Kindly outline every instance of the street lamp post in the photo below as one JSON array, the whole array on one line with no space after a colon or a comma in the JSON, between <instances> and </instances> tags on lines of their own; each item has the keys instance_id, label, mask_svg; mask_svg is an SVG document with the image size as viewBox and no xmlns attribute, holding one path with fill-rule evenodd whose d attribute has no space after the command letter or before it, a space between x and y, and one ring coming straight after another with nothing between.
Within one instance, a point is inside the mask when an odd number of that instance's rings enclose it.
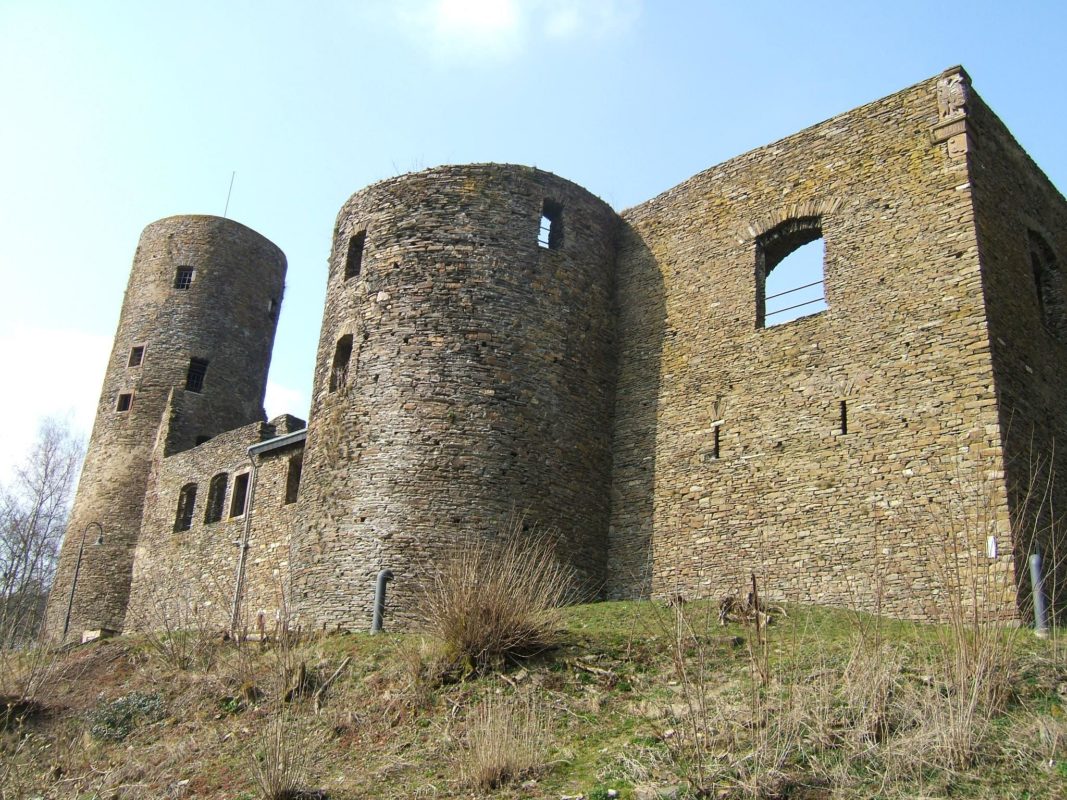
<instances>
[{"instance_id":1,"label":"street lamp post","mask_svg":"<svg viewBox=\"0 0 1067 800\"><path fill-rule=\"evenodd\" d=\"M96 543L98 545L102 545L104 540L104 533L102 525L96 521L91 521L84 528L81 537L77 559L68 600L68 605L65 618L63 630L60 642L61 644L65 641L69 626L77 583L84 552L85 539L89 529L95 526L98 532Z\"/></svg>"}]
</instances>

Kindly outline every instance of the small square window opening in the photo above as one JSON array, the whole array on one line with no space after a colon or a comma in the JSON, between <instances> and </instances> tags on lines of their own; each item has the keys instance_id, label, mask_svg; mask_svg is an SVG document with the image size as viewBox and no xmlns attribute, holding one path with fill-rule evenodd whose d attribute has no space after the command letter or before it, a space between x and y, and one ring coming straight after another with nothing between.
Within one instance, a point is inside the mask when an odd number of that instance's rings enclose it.
<instances>
[{"instance_id":1,"label":"small square window opening","mask_svg":"<svg viewBox=\"0 0 1067 800\"><path fill-rule=\"evenodd\" d=\"M198 393L203 390L207 370L209 362L205 359L191 358L187 373L186 388L189 391Z\"/></svg>"},{"instance_id":2,"label":"small square window opening","mask_svg":"<svg viewBox=\"0 0 1067 800\"><path fill-rule=\"evenodd\" d=\"M174 288L181 290L188 290L192 283L195 271L192 267L185 266L181 266L176 269L174 284Z\"/></svg>"},{"instance_id":3,"label":"small square window opening","mask_svg":"<svg viewBox=\"0 0 1067 800\"><path fill-rule=\"evenodd\" d=\"M132 393L120 393L117 400L116 411L121 412L128 412L132 406Z\"/></svg>"},{"instance_id":4,"label":"small square window opening","mask_svg":"<svg viewBox=\"0 0 1067 800\"><path fill-rule=\"evenodd\" d=\"M128 367L139 367L143 362L145 347L143 346L135 346L131 348L128 363Z\"/></svg>"}]
</instances>

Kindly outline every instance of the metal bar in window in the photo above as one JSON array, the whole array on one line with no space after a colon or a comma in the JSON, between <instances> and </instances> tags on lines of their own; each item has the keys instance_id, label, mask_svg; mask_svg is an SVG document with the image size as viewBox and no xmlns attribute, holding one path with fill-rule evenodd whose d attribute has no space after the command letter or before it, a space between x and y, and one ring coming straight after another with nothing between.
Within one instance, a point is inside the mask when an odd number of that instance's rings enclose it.
<instances>
[{"instance_id":1,"label":"metal bar in window","mask_svg":"<svg viewBox=\"0 0 1067 800\"><path fill-rule=\"evenodd\" d=\"M824 281L820 280L775 294L766 296L764 300L769 300L781 296L799 291L804 289L823 284Z\"/></svg>"},{"instance_id":2,"label":"metal bar in window","mask_svg":"<svg viewBox=\"0 0 1067 800\"><path fill-rule=\"evenodd\" d=\"M820 297L813 300L783 308L765 312L765 317L771 316L795 309L814 304L825 300L825 297Z\"/></svg>"}]
</instances>

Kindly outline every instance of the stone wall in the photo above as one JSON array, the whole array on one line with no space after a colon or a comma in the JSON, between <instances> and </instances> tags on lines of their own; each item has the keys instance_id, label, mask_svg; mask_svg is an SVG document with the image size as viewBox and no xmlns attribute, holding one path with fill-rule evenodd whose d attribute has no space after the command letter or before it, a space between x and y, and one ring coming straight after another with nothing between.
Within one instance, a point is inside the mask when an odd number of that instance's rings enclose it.
<instances>
[{"instance_id":1,"label":"stone wall","mask_svg":"<svg viewBox=\"0 0 1067 800\"><path fill-rule=\"evenodd\" d=\"M612 596L743 593L753 572L768 595L798 601L872 607L907 618L940 615L938 565L959 522L955 511L971 485L1000 471L1000 432L983 303L982 278L965 154L933 136L940 119L937 77L710 169L623 215L629 229L617 264L620 338L609 591ZM773 327L760 326L759 275L785 236L812 224L822 229L827 310ZM1002 491L990 500L1003 545L1008 544L1005 498ZM1011 549L1004 545L991 570L1011 575Z\"/></svg>"},{"instance_id":2,"label":"stone wall","mask_svg":"<svg viewBox=\"0 0 1067 800\"><path fill-rule=\"evenodd\" d=\"M571 182L533 168L487 164L437 168L378 183L352 196L337 217L308 428L291 416L264 423L261 406L286 265L278 248L237 223L208 217L175 217L147 227L138 249L48 615L50 633L61 632L82 532L88 533L70 630L122 627L133 572L127 627L159 625L165 614L194 614L201 625L228 627L235 594L241 599L237 626L272 628L277 621L358 629L368 624L376 572L391 568L390 625L410 619L413 593L427 566L472 541L499 537L516 514L518 535L554 530L553 545L589 597L703 596L746 592L752 573L770 597L865 608L918 619L945 615L946 575L980 579L983 596L1007 617L1027 608L1027 576L1015 567L1035 548L1047 555L1061 607L1066 547L1055 509L1066 506L1063 397L1067 389L1067 204L976 94L961 68L953 70L714 167L622 215ZM766 284L791 268L781 257L812 238L822 238L825 310L774 326ZM219 520L206 517L213 477L227 476ZM187 386L190 357L209 361L203 387ZM235 478L248 473L250 506L234 512ZM196 484L196 500L178 515L183 488ZM175 287L181 265L194 269L185 287ZM303 463L298 499L292 478Z\"/></svg>"},{"instance_id":3,"label":"stone wall","mask_svg":"<svg viewBox=\"0 0 1067 800\"><path fill-rule=\"evenodd\" d=\"M261 615L268 632L287 615L290 537L299 506L286 493L291 460L302 456L303 438L250 458L249 446L277 440L275 436L291 432L285 418L238 428L168 458L158 452L149 487L138 545L126 629L196 626L208 630L230 630L239 573L242 595L236 628L255 632ZM196 487L195 502L187 512L188 528L178 521L181 491L191 485ZM224 488L214 506L213 480ZM243 506L235 495L245 486ZM241 560L242 543L246 543L244 564Z\"/></svg>"},{"instance_id":4,"label":"stone wall","mask_svg":"<svg viewBox=\"0 0 1067 800\"><path fill-rule=\"evenodd\" d=\"M1049 591L1061 614L1067 607L1067 539L1063 517L1067 502L1067 416L1063 412L1067 391L1067 202L974 91L968 93L965 106L968 148L995 377L1005 449L1006 483L1011 501L1015 554L1019 565L1020 605L1026 615L1031 613L1030 579L1026 564L1029 554L1040 550L1050 575Z\"/></svg>"},{"instance_id":5,"label":"stone wall","mask_svg":"<svg viewBox=\"0 0 1067 800\"><path fill-rule=\"evenodd\" d=\"M617 216L607 205L576 185L535 169L501 164L437 168L379 183L353 196L338 215L315 378L307 447L303 526L294 550L296 607L305 623L362 627L367 624L376 573L383 567L394 571L390 605L395 613L404 614L421 568L471 537L497 536L510 513L526 514L526 523L558 531L558 553L578 570L582 586L593 596L603 583L609 506L610 442L614 348L612 283ZM558 219L545 247L537 243L543 211Z\"/></svg>"},{"instance_id":6,"label":"stone wall","mask_svg":"<svg viewBox=\"0 0 1067 800\"><path fill-rule=\"evenodd\" d=\"M192 447L196 441L263 418L262 404L286 267L284 255L266 239L237 222L214 217L185 216L163 219L145 228L136 252L91 437L49 603L46 624L47 633L57 639L62 633L83 530L88 533L80 566L68 635L76 638L83 629L121 629L126 608L134 556L157 435L173 391L181 395L182 418L171 426L168 452ZM185 391L191 358L208 361L200 392ZM179 270L188 270L185 280L179 278Z\"/></svg>"}]
</instances>

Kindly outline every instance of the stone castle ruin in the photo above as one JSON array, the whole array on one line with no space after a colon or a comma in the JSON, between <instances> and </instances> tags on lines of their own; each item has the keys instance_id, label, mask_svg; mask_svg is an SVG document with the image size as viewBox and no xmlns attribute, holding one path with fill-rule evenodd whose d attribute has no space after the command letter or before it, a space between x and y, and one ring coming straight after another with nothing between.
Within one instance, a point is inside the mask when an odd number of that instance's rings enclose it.
<instances>
[{"instance_id":1,"label":"stone castle ruin","mask_svg":"<svg viewBox=\"0 0 1067 800\"><path fill-rule=\"evenodd\" d=\"M308 424L289 415L265 422L262 405L286 267L285 255L262 236L227 218L176 216L148 225L137 248L84 468L48 608L47 631L57 639L157 624L160 608L184 599L219 625L273 625L282 614L307 628L365 628L378 570L391 569L390 613L404 617L423 566L474 537L494 536L512 511L558 531L558 555L575 567L583 586L606 598L719 596L756 572L767 594L794 601L873 607L904 618L936 618L943 603L945 559L999 579L982 597L1008 617L1027 615L1029 553L1044 552L1052 591L1063 584L1055 510L1065 508L1067 432L1067 203L979 97L961 67L707 170L621 214L574 183L534 168L492 164L441 167L380 182L352 195L337 217ZM767 277L798 247L821 238L825 251L815 313L773 325L791 298L767 291Z\"/></svg>"}]
</instances>

